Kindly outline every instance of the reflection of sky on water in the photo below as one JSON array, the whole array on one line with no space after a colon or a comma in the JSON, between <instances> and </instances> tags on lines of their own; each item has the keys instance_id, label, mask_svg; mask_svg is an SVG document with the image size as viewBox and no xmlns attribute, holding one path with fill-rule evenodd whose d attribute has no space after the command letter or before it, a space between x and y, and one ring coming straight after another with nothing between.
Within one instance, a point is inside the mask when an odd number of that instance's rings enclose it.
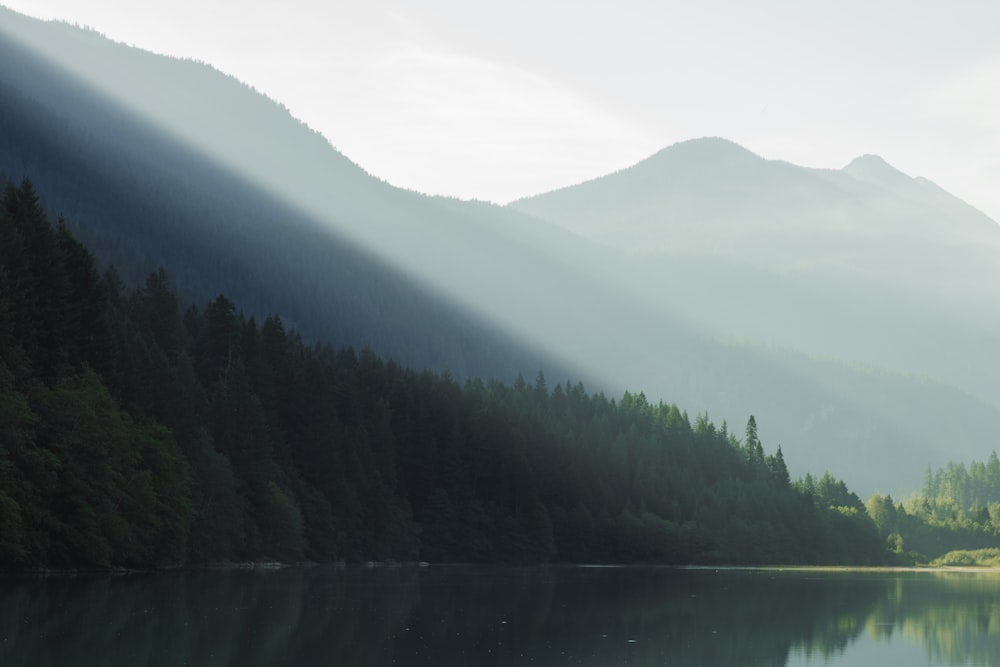
<instances>
[{"instance_id":1,"label":"reflection of sky on water","mask_svg":"<svg viewBox=\"0 0 1000 667\"><path fill-rule=\"evenodd\" d=\"M874 638L866 633L861 635L841 653L832 655L825 655L796 648L791 651L785 667L916 667L949 664L935 661L928 657L925 647L913 638L904 636L897 632L891 635Z\"/></svg>"}]
</instances>

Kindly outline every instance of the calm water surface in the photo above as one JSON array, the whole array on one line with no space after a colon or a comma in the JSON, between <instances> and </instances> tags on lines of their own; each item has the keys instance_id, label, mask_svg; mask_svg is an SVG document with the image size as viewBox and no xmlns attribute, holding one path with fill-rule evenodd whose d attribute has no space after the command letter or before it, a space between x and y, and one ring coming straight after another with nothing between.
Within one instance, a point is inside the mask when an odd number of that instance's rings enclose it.
<instances>
[{"instance_id":1,"label":"calm water surface","mask_svg":"<svg viewBox=\"0 0 1000 667\"><path fill-rule=\"evenodd\" d=\"M322 568L269 571L204 571L135 576L0 580L0 665L7 667L59 665L359 665L705 665L841 666L1000 665L1000 576L990 573L745 571L679 570L660 568L523 568L434 566L427 568Z\"/></svg>"}]
</instances>

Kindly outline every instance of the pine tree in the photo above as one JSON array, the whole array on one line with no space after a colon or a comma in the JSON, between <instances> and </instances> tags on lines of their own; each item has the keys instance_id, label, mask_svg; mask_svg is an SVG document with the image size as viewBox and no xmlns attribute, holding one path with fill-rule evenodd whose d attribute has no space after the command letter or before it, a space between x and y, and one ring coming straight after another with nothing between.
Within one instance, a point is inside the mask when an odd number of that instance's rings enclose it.
<instances>
[{"instance_id":1,"label":"pine tree","mask_svg":"<svg viewBox=\"0 0 1000 667\"><path fill-rule=\"evenodd\" d=\"M758 464L763 464L765 459L762 445L758 437L757 426L754 415L750 415L746 427L744 442L744 450L747 458L751 463Z\"/></svg>"},{"instance_id":2,"label":"pine tree","mask_svg":"<svg viewBox=\"0 0 1000 667\"><path fill-rule=\"evenodd\" d=\"M780 487L785 488L789 487L790 483L790 477L783 455L780 445L779 445L774 455L767 456L767 464L773 477Z\"/></svg>"}]
</instances>

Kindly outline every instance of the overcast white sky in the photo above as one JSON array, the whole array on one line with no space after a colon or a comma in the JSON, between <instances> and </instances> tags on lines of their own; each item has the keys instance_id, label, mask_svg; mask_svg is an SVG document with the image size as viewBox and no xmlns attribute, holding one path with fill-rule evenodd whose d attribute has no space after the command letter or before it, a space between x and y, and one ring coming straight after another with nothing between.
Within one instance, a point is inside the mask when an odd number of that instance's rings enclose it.
<instances>
[{"instance_id":1,"label":"overcast white sky","mask_svg":"<svg viewBox=\"0 0 1000 667\"><path fill-rule=\"evenodd\" d=\"M1000 221L1000 2L897 0L758 0L754 2L531 0L285 0L278 2L191 0L0 0L19 12L89 26L114 39L157 52L203 60L247 82L283 104L366 170L396 185L430 193L505 202L621 169L677 141L703 136L725 136L766 157L808 166L840 168L859 154L876 153L911 176L926 176Z\"/></svg>"}]
</instances>

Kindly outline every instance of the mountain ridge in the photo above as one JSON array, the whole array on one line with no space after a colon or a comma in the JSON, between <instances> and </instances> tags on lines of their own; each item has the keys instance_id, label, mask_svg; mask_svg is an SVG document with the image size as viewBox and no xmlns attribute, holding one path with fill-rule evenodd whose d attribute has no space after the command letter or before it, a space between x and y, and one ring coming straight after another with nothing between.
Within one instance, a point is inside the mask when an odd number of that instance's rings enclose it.
<instances>
[{"instance_id":1,"label":"mountain ridge","mask_svg":"<svg viewBox=\"0 0 1000 667\"><path fill-rule=\"evenodd\" d=\"M997 405L993 388L1000 379L996 365L979 362L991 353L990 334L1000 326L1000 255L1000 226L976 209L927 180L911 178L877 156L859 156L842 170L818 170L760 158L720 140L696 140L678 144L611 176L515 202L511 207L639 258L646 268L645 282L693 284L674 267L687 260L716 263L718 271L733 275L737 283L728 288L721 285L683 302L666 294L659 298L686 313L700 307L695 302L732 302L734 294L754 294L762 310L758 324L735 334L819 354L883 364L893 369L941 378ZM807 291L827 300L825 308L806 304L808 314L791 312L785 302L767 297L769 276L802 283ZM649 178L658 165L679 152L698 154L697 167L680 182ZM723 315L716 313L706 329L724 337L734 334ZM711 172L720 150L724 156L723 177ZM725 172L733 155L741 157L737 172ZM942 355L941 345L967 353ZM799 336L803 321L818 323ZM844 321L845 308L858 311ZM741 284L748 280L761 286L755 289Z\"/></svg>"},{"instance_id":2,"label":"mountain ridge","mask_svg":"<svg viewBox=\"0 0 1000 667\"><path fill-rule=\"evenodd\" d=\"M545 212L550 208L557 207L556 202L570 195L598 197L593 191L600 190L600 195L608 199L630 197L647 200L658 196L680 198L680 194L667 189L673 185L700 188L713 187L702 180L706 175L716 179L721 175L742 179L736 183L714 186L714 193L745 197L748 191L773 187L780 178L785 180L778 185L786 192L796 187L807 189L810 193L822 189L827 197L841 194L849 197L852 182L881 188L909 190L911 194L921 191L934 191L939 201L954 210L961 208L993 224L986 231L1000 231L1000 225L974 207L944 190L928 179L921 177L914 178L897 169L880 156L869 154L858 156L842 169L824 169L801 167L785 160L764 158L735 142L721 137L702 137L674 143L627 167L596 178L512 201L507 206L552 222L561 216ZM578 223L572 229L578 231L584 228ZM711 208L701 212L711 214Z\"/></svg>"},{"instance_id":3,"label":"mountain ridge","mask_svg":"<svg viewBox=\"0 0 1000 667\"><path fill-rule=\"evenodd\" d=\"M948 401L943 388L902 383L913 392L910 409L880 414L877 396L899 385L719 343L734 337L783 343L772 331L794 326L807 339L823 332L815 313L846 302L858 311L827 335L834 340L885 307L870 298L863 273L844 286L834 277L818 285L830 293L802 317L765 319L789 307L763 298L776 288L798 308L807 307L816 294L785 278L802 273L794 266L770 273L764 249L737 238L744 265L680 255L639 260L567 231L555 220L543 226L534 215L512 208L433 197L395 188L367 175L322 138L279 109L262 112L240 137L267 136L267 141L235 150L244 159L278 150L270 164L254 165L258 181L235 175L145 122L75 79L76 93L66 77L0 38L2 52L22 59L0 58L0 82L34 104L1 97L0 171L33 177L58 212L87 232L105 260L144 258L147 271L162 263L181 287L225 293L259 318L276 311L309 331L310 338L360 346L371 342L380 354L410 366L452 369L459 378L494 372L532 376L542 364L550 380L574 379L615 395L627 387L737 425L754 413L769 445L781 444L795 472L828 470L862 490L889 478L893 492L917 481L925 466L945 464L941 441L961 429L943 418L915 437L906 423ZM199 83L184 98L218 124L240 108L236 101L277 106L208 67L184 65L165 58L148 71L177 68L179 87L191 71ZM736 162L767 165L770 173L794 175L810 187L803 192L767 191L771 207L830 184L787 163L766 161L723 139L708 144ZM972 444L987 439L997 416L987 408L972 406L963 458L984 457ZM857 471L851 463L871 453L872 465ZM836 359L858 360L850 348L837 349ZM115 58L133 58L132 48L115 48ZM279 152L304 140L308 150ZM734 325L734 318L754 323L760 330ZM534 350L512 359L510 349ZM685 192L687 206L699 203Z\"/></svg>"}]
</instances>

